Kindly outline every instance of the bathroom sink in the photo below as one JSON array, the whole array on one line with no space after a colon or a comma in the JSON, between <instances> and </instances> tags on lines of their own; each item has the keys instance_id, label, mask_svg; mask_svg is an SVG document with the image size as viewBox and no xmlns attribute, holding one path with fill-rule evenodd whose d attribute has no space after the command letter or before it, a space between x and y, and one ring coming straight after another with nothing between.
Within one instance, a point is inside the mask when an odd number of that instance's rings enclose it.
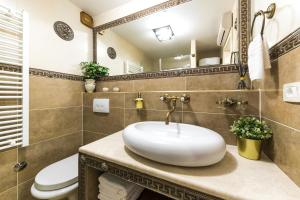
<instances>
[{"instance_id":1,"label":"bathroom sink","mask_svg":"<svg viewBox=\"0 0 300 200\"><path fill-rule=\"evenodd\" d=\"M189 167L206 166L214 164L222 160L226 152L226 146L223 138L217 133L209 129L193 125L178 123L171 123L167 126L165 122L155 121L147 121L145 122L140 122L132 124L126 127L123 132L123 139L125 144L128 149L137 154L146 158L159 162L172 165Z\"/></svg>"}]
</instances>

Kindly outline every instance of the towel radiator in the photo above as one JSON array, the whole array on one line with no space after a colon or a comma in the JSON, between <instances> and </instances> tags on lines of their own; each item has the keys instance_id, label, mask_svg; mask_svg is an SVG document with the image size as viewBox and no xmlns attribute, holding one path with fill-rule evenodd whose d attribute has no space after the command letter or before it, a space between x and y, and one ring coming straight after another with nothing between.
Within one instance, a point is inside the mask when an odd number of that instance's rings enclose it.
<instances>
[{"instance_id":1,"label":"towel radiator","mask_svg":"<svg viewBox=\"0 0 300 200\"><path fill-rule=\"evenodd\" d=\"M0 151L11 148L21 146L27 146L29 143L29 57L28 53L29 41L29 30L28 32L29 21L27 13L23 11L19 12L10 9L0 5L0 61L1 65L0 70Z\"/></svg>"}]
</instances>

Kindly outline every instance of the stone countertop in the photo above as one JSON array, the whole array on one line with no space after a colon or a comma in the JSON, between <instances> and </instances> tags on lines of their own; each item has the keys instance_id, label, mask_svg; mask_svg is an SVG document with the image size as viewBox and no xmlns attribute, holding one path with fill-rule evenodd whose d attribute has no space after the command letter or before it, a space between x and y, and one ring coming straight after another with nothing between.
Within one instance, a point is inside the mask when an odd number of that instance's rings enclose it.
<instances>
[{"instance_id":1,"label":"stone countertop","mask_svg":"<svg viewBox=\"0 0 300 200\"><path fill-rule=\"evenodd\" d=\"M236 146L227 145L227 153L222 161L212 166L193 168L179 167L162 164L143 158L129 151L125 146L122 137L122 131L81 147L79 152L108 161L170 182L218 197L226 199L285 200L300 200L300 188L271 161L263 154L260 161L254 161L246 159L238 155Z\"/></svg>"}]
</instances>

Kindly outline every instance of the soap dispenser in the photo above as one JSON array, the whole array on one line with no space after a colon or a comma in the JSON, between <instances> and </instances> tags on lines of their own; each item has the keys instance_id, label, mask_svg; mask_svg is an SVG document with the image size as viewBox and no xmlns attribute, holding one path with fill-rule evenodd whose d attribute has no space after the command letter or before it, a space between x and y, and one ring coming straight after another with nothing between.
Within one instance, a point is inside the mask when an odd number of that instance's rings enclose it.
<instances>
[{"instance_id":1,"label":"soap dispenser","mask_svg":"<svg viewBox=\"0 0 300 200\"><path fill-rule=\"evenodd\" d=\"M142 109L143 109L143 97L142 99L141 94L142 93L138 92L138 95L136 99L135 100L136 109L139 109L137 110Z\"/></svg>"}]
</instances>

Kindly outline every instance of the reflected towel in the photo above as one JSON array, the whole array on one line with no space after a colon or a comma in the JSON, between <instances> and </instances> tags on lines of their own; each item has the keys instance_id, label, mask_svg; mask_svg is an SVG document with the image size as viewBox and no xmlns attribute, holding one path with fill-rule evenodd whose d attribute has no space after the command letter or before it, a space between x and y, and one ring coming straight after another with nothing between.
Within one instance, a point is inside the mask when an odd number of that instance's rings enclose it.
<instances>
[{"instance_id":1,"label":"reflected towel","mask_svg":"<svg viewBox=\"0 0 300 200\"><path fill-rule=\"evenodd\" d=\"M248 54L248 64L249 74L251 81L256 80L260 80L264 78L264 70L266 69L270 69L271 67L268 49L269 51L269 49L266 41L264 41L261 35L257 35L249 45Z\"/></svg>"}]
</instances>

